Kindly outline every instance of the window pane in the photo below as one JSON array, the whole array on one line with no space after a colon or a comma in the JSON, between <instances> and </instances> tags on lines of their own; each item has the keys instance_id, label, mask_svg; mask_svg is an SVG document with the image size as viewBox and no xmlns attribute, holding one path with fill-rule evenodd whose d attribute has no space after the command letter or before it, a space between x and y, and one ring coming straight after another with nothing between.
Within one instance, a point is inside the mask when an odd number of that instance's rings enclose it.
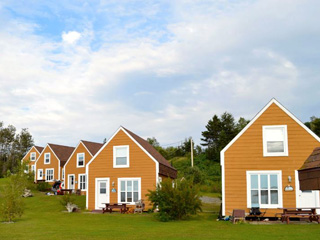
<instances>
[{"instance_id":1,"label":"window pane","mask_svg":"<svg viewBox=\"0 0 320 240\"><path fill-rule=\"evenodd\" d=\"M116 157L126 157L127 155L127 147L123 147L119 148L116 148Z\"/></svg>"},{"instance_id":2,"label":"window pane","mask_svg":"<svg viewBox=\"0 0 320 240\"><path fill-rule=\"evenodd\" d=\"M251 189L258 189L258 175L251 175Z\"/></svg>"},{"instance_id":3,"label":"window pane","mask_svg":"<svg viewBox=\"0 0 320 240\"><path fill-rule=\"evenodd\" d=\"M126 202L125 199L125 192L121 192L121 202Z\"/></svg>"},{"instance_id":4,"label":"window pane","mask_svg":"<svg viewBox=\"0 0 320 240\"><path fill-rule=\"evenodd\" d=\"M127 181L127 192L132 192L132 181Z\"/></svg>"},{"instance_id":5,"label":"window pane","mask_svg":"<svg viewBox=\"0 0 320 240\"><path fill-rule=\"evenodd\" d=\"M132 192L127 192L127 202L132 202Z\"/></svg>"},{"instance_id":6,"label":"window pane","mask_svg":"<svg viewBox=\"0 0 320 240\"><path fill-rule=\"evenodd\" d=\"M268 204L268 190L261 190L261 204Z\"/></svg>"},{"instance_id":7,"label":"window pane","mask_svg":"<svg viewBox=\"0 0 320 240\"><path fill-rule=\"evenodd\" d=\"M116 165L126 165L127 163L127 157L116 157Z\"/></svg>"},{"instance_id":8,"label":"window pane","mask_svg":"<svg viewBox=\"0 0 320 240\"><path fill-rule=\"evenodd\" d=\"M137 202L139 200L138 197L138 192L134 192L134 202Z\"/></svg>"},{"instance_id":9,"label":"window pane","mask_svg":"<svg viewBox=\"0 0 320 240\"><path fill-rule=\"evenodd\" d=\"M252 207L258 207L259 205L258 190L251 190L251 201Z\"/></svg>"},{"instance_id":10,"label":"window pane","mask_svg":"<svg viewBox=\"0 0 320 240\"><path fill-rule=\"evenodd\" d=\"M268 175L260 175L260 188L263 189L268 189Z\"/></svg>"},{"instance_id":11,"label":"window pane","mask_svg":"<svg viewBox=\"0 0 320 240\"><path fill-rule=\"evenodd\" d=\"M278 189L278 176L276 175L270 175L270 188L273 189Z\"/></svg>"},{"instance_id":12,"label":"window pane","mask_svg":"<svg viewBox=\"0 0 320 240\"><path fill-rule=\"evenodd\" d=\"M284 128L282 127L275 127L271 128L267 128L266 131L266 140L269 141L284 141Z\"/></svg>"},{"instance_id":13,"label":"window pane","mask_svg":"<svg viewBox=\"0 0 320 240\"><path fill-rule=\"evenodd\" d=\"M271 204L278 204L278 190L271 190Z\"/></svg>"},{"instance_id":14,"label":"window pane","mask_svg":"<svg viewBox=\"0 0 320 240\"><path fill-rule=\"evenodd\" d=\"M282 141L268 141L267 144L267 152L271 153L274 152L284 152L284 142Z\"/></svg>"},{"instance_id":15,"label":"window pane","mask_svg":"<svg viewBox=\"0 0 320 240\"><path fill-rule=\"evenodd\" d=\"M133 181L133 191L138 191L138 181Z\"/></svg>"},{"instance_id":16,"label":"window pane","mask_svg":"<svg viewBox=\"0 0 320 240\"><path fill-rule=\"evenodd\" d=\"M125 181L121 181L121 192L124 192L125 190L125 184L126 182Z\"/></svg>"}]
</instances>

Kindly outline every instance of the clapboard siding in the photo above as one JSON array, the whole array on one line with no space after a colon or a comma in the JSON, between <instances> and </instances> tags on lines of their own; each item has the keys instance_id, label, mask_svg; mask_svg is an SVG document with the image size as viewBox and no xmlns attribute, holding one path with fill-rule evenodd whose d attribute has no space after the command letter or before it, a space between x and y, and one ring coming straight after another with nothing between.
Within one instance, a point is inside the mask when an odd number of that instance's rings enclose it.
<instances>
[{"instance_id":1,"label":"clapboard siding","mask_svg":"<svg viewBox=\"0 0 320 240\"><path fill-rule=\"evenodd\" d=\"M274 103L273 103L226 151L224 164L225 168L225 215L231 214L233 209L245 209L248 213L247 204L247 194L246 171L275 170L282 170L282 186L283 206L288 207L296 207L296 195L295 191L291 192L284 192L283 189L288 184L288 176L291 176L292 180L290 184L296 191L295 184L295 170L299 169L315 147L320 145L318 141L312 136L293 119ZM262 127L269 125L287 125L288 141L288 148L289 156L281 157L263 157L263 134ZM266 215L270 217L282 211L277 209L268 209Z\"/></svg>"},{"instance_id":2,"label":"clapboard siding","mask_svg":"<svg viewBox=\"0 0 320 240\"><path fill-rule=\"evenodd\" d=\"M35 174L37 181L37 170L39 169L43 169L44 178L43 179L45 180L46 169L53 168L54 170L54 180L58 180L59 178L59 170L61 175L61 170L62 168L59 169L59 161L56 157L55 155L47 145L42 152L36 164L36 174ZM50 164L44 164L44 159L45 153L50 153Z\"/></svg>"},{"instance_id":3,"label":"clapboard siding","mask_svg":"<svg viewBox=\"0 0 320 240\"><path fill-rule=\"evenodd\" d=\"M145 196L148 192L149 189L155 189L156 183L156 163L137 145L130 138L127 134L120 130L107 145L95 158L90 164L88 168L88 180L89 188L87 193L88 201L88 209L95 209L95 178L110 178L110 203L118 203L118 184L118 178L141 178L141 198L145 200L147 207L150 207L147 197ZM122 145L129 145L129 161L130 165L129 168L113 168L113 146L120 146ZM114 183L114 187L117 191L116 193L112 193L111 190L113 181Z\"/></svg>"},{"instance_id":4,"label":"clapboard siding","mask_svg":"<svg viewBox=\"0 0 320 240\"><path fill-rule=\"evenodd\" d=\"M32 152L36 153L36 159L38 158L40 154L39 153L34 146L29 150L29 151L24 157L22 160L24 162L28 162L29 170L30 171L31 171L31 167L33 164L34 166L36 161L32 161L30 160L31 158L31 153L34 153Z\"/></svg>"},{"instance_id":5,"label":"clapboard siding","mask_svg":"<svg viewBox=\"0 0 320 240\"><path fill-rule=\"evenodd\" d=\"M70 174L74 174L75 176L75 181L78 183L75 183L75 189L79 189L79 174L86 174L86 167L85 167L92 157L91 155L81 141L78 146L69 159L69 160L65 166L65 177L64 181L65 185L64 184L65 188L68 188L68 180L69 182L68 175ZM85 155L85 162L84 167L77 167L77 154L80 153L84 153ZM81 191L81 194L86 194L86 192L85 191Z\"/></svg>"}]
</instances>

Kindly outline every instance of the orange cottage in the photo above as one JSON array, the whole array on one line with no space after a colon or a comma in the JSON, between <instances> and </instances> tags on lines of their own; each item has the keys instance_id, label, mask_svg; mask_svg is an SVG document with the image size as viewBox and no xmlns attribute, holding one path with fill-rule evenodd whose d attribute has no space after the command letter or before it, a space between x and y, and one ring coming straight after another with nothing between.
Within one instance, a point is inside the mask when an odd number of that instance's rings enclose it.
<instances>
[{"instance_id":1,"label":"orange cottage","mask_svg":"<svg viewBox=\"0 0 320 240\"><path fill-rule=\"evenodd\" d=\"M63 170L64 174L62 174L62 180L64 180L64 187L68 189L80 189L82 194L85 194L86 190L87 181L86 180L86 165L92 158L101 148L103 145L102 143L98 143L81 140L73 152L64 166Z\"/></svg>"},{"instance_id":2,"label":"orange cottage","mask_svg":"<svg viewBox=\"0 0 320 240\"><path fill-rule=\"evenodd\" d=\"M151 190L155 189L157 183L164 177L176 178L177 172L163 156L159 153L145 140L135 134L124 128L120 127L116 132L104 145L87 165L86 170L88 181L86 202L86 206L88 210L99 209L105 207L104 203L125 203L129 205L134 205L136 201L143 199L146 204L146 208L150 208L150 204L147 200L146 194Z\"/></svg>"},{"instance_id":3,"label":"orange cottage","mask_svg":"<svg viewBox=\"0 0 320 240\"><path fill-rule=\"evenodd\" d=\"M56 180L61 180L62 178L62 171L63 167L75 148L73 147L65 146L54 144L48 143L38 158L35 164L36 164L36 168L35 181L40 181L53 182Z\"/></svg>"},{"instance_id":4,"label":"orange cottage","mask_svg":"<svg viewBox=\"0 0 320 240\"><path fill-rule=\"evenodd\" d=\"M30 148L30 149L22 159L21 162L27 162L27 171L28 173L31 169L32 172L35 172L35 163L37 159L40 155L44 148L39 146L34 146Z\"/></svg>"},{"instance_id":5,"label":"orange cottage","mask_svg":"<svg viewBox=\"0 0 320 240\"><path fill-rule=\"evenodd\" d=\"M319 207L319 191L300 191L297 171L315 147L320 146L320 139L292 114L273 98L252 120L221 152L222 182L222 215L232 215L233 209L244 209L248 214L252 207L259 207L266 217L278 217L277 213L283 212L278 208L315 207Z\"/></svg>"}]
</instances>

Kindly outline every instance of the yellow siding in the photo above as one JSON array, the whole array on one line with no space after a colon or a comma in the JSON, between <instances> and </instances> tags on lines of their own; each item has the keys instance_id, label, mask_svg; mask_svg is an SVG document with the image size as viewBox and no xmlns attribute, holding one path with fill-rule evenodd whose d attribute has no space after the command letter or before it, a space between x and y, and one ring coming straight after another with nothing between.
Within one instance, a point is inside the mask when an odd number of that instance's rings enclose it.
<instances>
[{"instance_id":1,"label":"yellow siding","mask_svg":"<svg viewBox=\"0 0 320 240\"><path fill-rule=\"evenodd\" d=\"M103 150L98 155L89 166L88 179L89 188L87 193L88 195L88 209L95 209L95 178L110 178L110 203L118 203L118 178L141 178L141 198L145 200L146 207L150 207L149 203L145 195L147 194L149 189L155 189L156 183L156 163L137 145L121 130L120 130ZM130 168L113 168L113 146L119 146L121 145L129 145L129 156ZM113 182L114 182L114 186L117 190L116 194L111 192Z\"/></svg>"},{"instance_id":2,"label":"yellow siding","mask_svg":"<svg viewBox=\"0 0 320 240\"><path fill-rule=\"evenodd\" d=\"M92 157L85 147L82 142L81 142L77 148L72 155L65 167L65 177L64 181L65 185L64 184L65 188L68 188L68 174L74 174L75 176L75 181L77 181L77 183L75 185L75 189L79 189L79 174L85 174L86 172L86 167L85 167L89 161L90 161ZM85 155L85 166L77 168L77 154L79 153L84 153ZM83 191L82 190L82 194L84 194L87 192Z\"/></svg>"},{"instance_id":3,"label":"yellow siding","mask_svg":"<svg viewBox=\"0 0 320 240\"><path fill-rule=\"evenodd\" d=\"M42 152L36 164L36 172L39 169L43 169L43 174L45 175L46 173L46 169L53 168L54 170L54 180L58 180L59 178L59 177L58 175L60 170L60 175L61 177L61 170L62 168L59 169L59 161L51 150L47 145ZM50 153L50 164L44 164L44 159L45 153ZM36 180L37 178L37 172L36 173ZM43 178L45 181L45 177Z\"/></svg>"},{"instance_id":4,"label":"yellow siding","mask_svg":"<svg viewBox=\"0 0 320 240\"><path fill-rule=\"evenodd\" d=\"M292 181L290 184L296 191L295 184L295 170L299 169L315 147L319 146L320 143L281 109L276 104L272 104L247 130L225 153L225 215L231 215L233 209L245 209L248 213L247 204L247 194L246 171L255 170L282 170L282 185L283 207L296 207L296 195L295 191L289 192L284 192L283 189L288 184L288 176L292 176ZM263 157L263 143L262 126L267 125L287 125L288 137L288 146L289 156L281 157ZM278 209L268 209L266 215L270 217L282 211Z\"/></svg>"},{"instance_id":5,"label":"yellow siding","mask_svg":"<svg viewBox=\"0 0 320 240\"><path fill-rule=\"evenodd\" d=\"M33 161L29 160L31 159L31 153L34 153L32 152L36 153L36 159L37 161L37 159L39 156L40 155L34 146L33 146L26 156L23 156L25 157L21 160L24 162L28 162L29 168L29 170L31 170L31 166L34 165L36 161Z\"/></svg>"}]
</instances>

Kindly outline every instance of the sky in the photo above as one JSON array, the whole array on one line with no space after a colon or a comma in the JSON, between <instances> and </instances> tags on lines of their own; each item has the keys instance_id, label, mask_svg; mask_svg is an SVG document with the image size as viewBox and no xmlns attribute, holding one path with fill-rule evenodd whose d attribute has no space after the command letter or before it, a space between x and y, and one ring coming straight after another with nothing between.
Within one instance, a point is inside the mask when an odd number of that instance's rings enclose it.
<instances>
[{"instance_id":1,"label":"sky","mask_svg":"<svg viewBox=\"0 0 320 240\"><path fill-rule=\"evenodd\" d=\"M170 145L191 136L199 145L201 136L209 119L226 111L233 114L236 120L240 117L251 119L274 97L302 121L308 121L311 116L320 116L320 27L320 1L282 0L222 0L120 1L72 1L0 0L0 119L5 125L13 124L19 132L21 128L28 128L38 146L49 142L63 145L76 146L80 139L99 142L109 138L121 125L143 137L156 137L161 145Z\"/></svg>"}]
</instances>

